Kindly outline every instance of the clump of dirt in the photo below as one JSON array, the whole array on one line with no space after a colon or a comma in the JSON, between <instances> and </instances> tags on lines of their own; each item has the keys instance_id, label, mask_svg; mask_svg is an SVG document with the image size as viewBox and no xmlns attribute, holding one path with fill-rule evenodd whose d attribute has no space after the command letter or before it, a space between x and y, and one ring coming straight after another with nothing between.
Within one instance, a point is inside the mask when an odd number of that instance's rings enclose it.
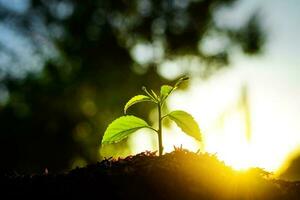
<instances>
[{"instance_id":1,"label":"clump of dirt","mask_svg":"<svg viewBox=\"0 0 300 200\"><path fill-rule=\"evenodd\" d=\"M1 195L29 197L31 196L42 197L50 196L57 197L61 196L76 197L80 196L91 197L101 199L158 199L171 200L218 199L299 199L300 195L300 182L289 182L271 178L270 174L260 169L252 169L245 172L239 172L235 171L218 160L214 155L190 152L182 149L177 149L160 157L152 152L146 152L142 153L122 159L106 159L96 164L88 166L84 168L77 168L65 174L51 174L47 173L39 175L3 175L0 179Z\"/></svg>"}]
</instances>

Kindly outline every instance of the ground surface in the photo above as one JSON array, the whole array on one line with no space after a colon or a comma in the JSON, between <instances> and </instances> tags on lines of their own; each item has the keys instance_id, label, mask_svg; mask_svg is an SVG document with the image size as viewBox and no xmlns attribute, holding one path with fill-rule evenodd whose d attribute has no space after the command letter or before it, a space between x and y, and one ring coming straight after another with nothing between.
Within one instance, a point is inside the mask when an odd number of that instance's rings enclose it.
<instances>
[{"instance_id":1,"label":"ground surface","mask_svg":"<svg viewBox=\"0 0 300 200\"><path fill-rule=\"evenodd\" d=\"M10 196L21 195L22 197L29 196L36 196L40 197L53 196L60 196L77 197L82 196L100 199L163 199L167 200L176 199L186 200L195 199L300 199L300 183L273 179L269 174L259 169L253 169L247 172L237 172L226 166L212 155L204 154L198 154L178 149L173 152L159 157L152 153L148 152L118 160L108 159L96 164L81 168L74 169L68 173L55 175L49 174L25 176L17 175L2 175L0 179L1 194Z\"/></svg>"}]
</instances>

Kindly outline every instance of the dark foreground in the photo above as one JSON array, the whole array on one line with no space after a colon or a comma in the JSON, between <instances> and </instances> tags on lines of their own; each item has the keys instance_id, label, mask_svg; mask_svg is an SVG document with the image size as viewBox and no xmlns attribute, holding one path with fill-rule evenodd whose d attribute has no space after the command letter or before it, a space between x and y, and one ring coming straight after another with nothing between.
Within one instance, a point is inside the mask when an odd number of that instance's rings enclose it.
<instances>
[{"instance_id":1,"label":"dark foreground","mask_svg":"<svg viewBox=\"0 0 300 200\"><path fill-rule=\"evenodd\" d=\"M1 196L14 196L19 195L23 197L30 196L40 197L42 199L48 196L52 196L56 197L63 196L74 197L86 197L93 196L93 199L160 199L171 200L178 199L182 200L201 199L300 199L300 184L297 182L289 182L272 179L269 174L259 169L253 169L246 172L240 173L233 170L217 160L214 156L206 154L198 154L182 150L176 150L173 152L160 157L148 152L118 160L108 159L94 165L90 165L84 168L78 168L69 172L70 173L55 175L49 174L29 176L11 176L5 175L0 178Z\"/></svg>"}]
</instances>

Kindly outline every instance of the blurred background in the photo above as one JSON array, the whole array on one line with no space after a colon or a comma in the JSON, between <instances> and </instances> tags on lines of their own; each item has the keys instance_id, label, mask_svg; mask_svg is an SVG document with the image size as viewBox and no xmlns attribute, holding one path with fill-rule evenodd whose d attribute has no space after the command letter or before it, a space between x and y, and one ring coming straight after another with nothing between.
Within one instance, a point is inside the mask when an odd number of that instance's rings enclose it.
<instances>
[{"instance_id":1,"label":"blurred background","mask_svg":"<svg viewBox=\"0 0 300 200\"><path fill-rule=\"evenodd\" d=\"M98 161L105 157L116 156L125 156L143 151L157 149L156 137L151 133L140 131L121 143L101 147L100 143L106 126L114 119L122 115L123 106L131 96L142 93L140 88L144 85L157 91L162 83L173 84L176 79L184 74L190 76L191 81L169 99L167 109L183 109L191 113L199 124L203 134L203 143L198 143L182 133L173 124L166 122L165 126L164 143L166 151L172 151L174 145L194 150L201 150L216 154L221 160L237 169L243 169L253 166L258 166L277 173L282 177L289 179L300 179L298 151L300 146L300 105L299 59L300 47L300 28L299 15L300 3L296 0L166 0L162 1L150 0L88 0L84 1L68 0L0 0L0 146L1 170L13 170L23 173L42 172L46 167L51 172L60 172ZM145 118L155 126L155 110L148 104L134 106L129 113Z\"/></svg>"}]
</instances>

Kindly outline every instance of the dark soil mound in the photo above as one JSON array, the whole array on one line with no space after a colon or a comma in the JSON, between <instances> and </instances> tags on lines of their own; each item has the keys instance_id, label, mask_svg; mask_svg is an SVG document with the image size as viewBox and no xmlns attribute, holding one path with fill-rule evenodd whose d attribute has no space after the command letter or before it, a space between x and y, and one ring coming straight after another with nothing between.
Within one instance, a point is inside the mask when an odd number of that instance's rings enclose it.
<instances>
[{"instance_id":1,"label":"dark soil mound","mask_svg":"<svg viewBox=\"0 0 300 200\"><path fill-rule=\"evenodd\" d=\"M221 162L217 160L215 156L207 154L198 154L182 150L175 150L174 152L158 157L153 153L147 152L121 159L116 160L112 159L106 159L99 163L82 168L75 169L65 174L50 174L26 176L11 176L5 175L0 178L1 195L8 195L12 196L19 195L23 197L36 196L43 198L47 196L90 197L101 199L163 199L167 200L178 199L184 200L197 199L300 199L300 185L296 182L289 182L271 179L267 173L259 169L253 169L243 173L237 172L226 166Z\"/></svg>"}]
</instances>

